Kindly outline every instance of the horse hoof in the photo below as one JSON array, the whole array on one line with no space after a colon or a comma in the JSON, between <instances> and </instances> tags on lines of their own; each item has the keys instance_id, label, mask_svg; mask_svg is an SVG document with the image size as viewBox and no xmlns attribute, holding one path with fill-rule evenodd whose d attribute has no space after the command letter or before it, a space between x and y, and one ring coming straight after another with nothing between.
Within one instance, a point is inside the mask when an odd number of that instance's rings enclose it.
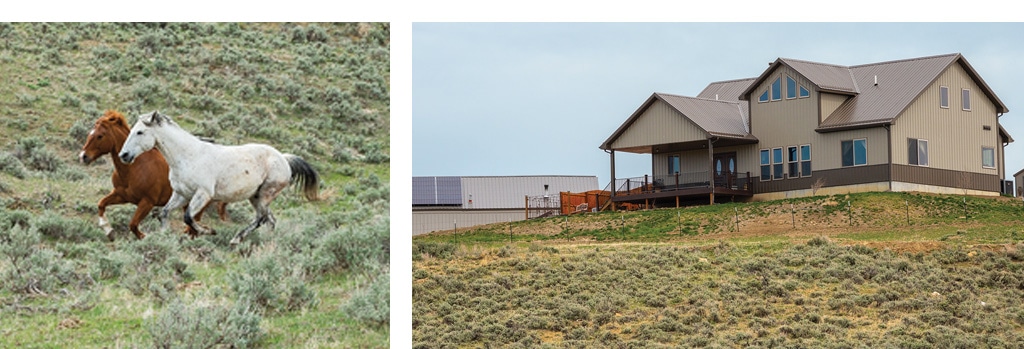
<instances>
[{"instance_id":1,"label":"horse hoof","mask_svg":"<svg viewBox=\"0 0 1024 349\"><path fill-rule=\"evenodd\" d=\"M234 246L240 243L240 239L236 237L237 238L233 238L230 242L230 245L233 246Z\"/></svg>"},{"instance_id":2,"label":"horse hoof","mask_svg":"<svg viewBox=\"0 0 1024 349\"><path fill-rule=\"evenodd\" d=\"M106 235L106 236L108 240L108 241L113 242L114 240L113 234L112 236L109 231Z\"/></svg>"}]
</instances>

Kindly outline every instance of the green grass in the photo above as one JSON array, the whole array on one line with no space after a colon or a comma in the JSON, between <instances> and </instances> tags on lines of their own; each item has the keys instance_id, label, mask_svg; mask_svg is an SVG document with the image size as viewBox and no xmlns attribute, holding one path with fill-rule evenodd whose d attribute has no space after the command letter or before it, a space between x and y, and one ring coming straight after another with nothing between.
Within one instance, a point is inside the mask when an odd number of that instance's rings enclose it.
<instances>
[{"instance_id":1,"label":"green grass","mask_svg":"<svg viewBox=\"0 0 1024 349\"><path fill-rule=\"evenodd\" d=\"M185 311L203 317L199 303L229 312L239 299L229 281L252 258L273 258L284 265L305 267L304 274L285 267L281 276L300 280L314 295L315 303L293 311L275 307L256 313L261 336L247 347L389 347L387 323L365 321L344 311L351 297L366 288L368 281L387 270L387 244L390 168L389 148L390 80L389 26L385 23L0 23L0 166L0 218L28 212L31 230L43 232L37 247L53 266L78 282L38 285L43 293L26 292L8 279L0 283L0 347L81 347L154 346L156 321L175 300L185 300ZM116 242L106 242L96 225L96 204L110 189L111 162L107 157L88 167L77 162L77 154L93 121L107 109L121 110L133 123L136 115L159 109L194 134L214 137L221 144L265 143L308 160L322 174L321 201L309 203L293 187L277 198L272 206L278 222L275 232L260 228L238 249L229 248L226 241L254 217L247 202L229 205L231 222L222 222L209 213L202 221L218 230L218 236L205 236L194 242L159 239L157 220L146 218L140 226L154 245L144 248L125 231L134 205L108 206L107 216L116 230ZM139 267L148 252L170 247L166 260ZM332 240L340 237L359 236L366 251ZM15 272L14 263L5 255L0 257L0 276ZM171 213L171 236L183 230L179 212ZM280 300L288 297L283 281L273 283ZM102 279L103 272L114 272L116 276ZM123 262L117 270L105 263ZM295 251L276 248L289 243ZM330 251L325 244L342 245Z\"/></svg>"}]
</instances>

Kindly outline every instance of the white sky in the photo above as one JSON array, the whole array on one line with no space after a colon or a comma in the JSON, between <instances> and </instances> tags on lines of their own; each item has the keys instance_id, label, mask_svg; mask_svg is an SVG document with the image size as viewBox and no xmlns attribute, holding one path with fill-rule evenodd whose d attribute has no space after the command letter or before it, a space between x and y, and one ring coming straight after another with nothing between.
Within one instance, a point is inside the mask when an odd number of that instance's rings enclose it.
<instances>
[{"instance_id":1,"label":"white sky","mask_svg":"<svg viewBox=\"0 0 1024 349\"><path fill-rule=\"evenodd\" d=\"M1024 55L1024 24L970 23L424 23L412 23L412 172L413 176L528 175L597 175L602 189L610 179L609 156L597 147L655 91L694 97L711 82L759 76L771 62L780 57L844 65L852 65L961 52L1009 109L1000 122L1018 142L1007 147L1007 179L1024 165L1024 65L1014 63ZM650 154L616 153L616 176L620 178L639 176L650 173Z\"/></svg>"}]
</instances>

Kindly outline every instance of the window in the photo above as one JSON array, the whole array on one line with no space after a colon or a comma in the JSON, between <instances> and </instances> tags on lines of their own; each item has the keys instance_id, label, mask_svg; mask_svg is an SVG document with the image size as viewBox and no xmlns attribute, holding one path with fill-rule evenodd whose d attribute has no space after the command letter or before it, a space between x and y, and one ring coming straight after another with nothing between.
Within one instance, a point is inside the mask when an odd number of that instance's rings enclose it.
<instances>
[{"instance_id":1,"label":"window","mask_svg":"<svg viewBox=\"0 0 1024 349\"><path fill-rule=\"evenodd\" d=\"M680 171L680 157L677 155L672 155L668 157L668 166L669 174L678 174Z\"/></svg>"},{"instance_id":2,"label":"window","mask_svg":"<svg viewBox=\"0 0 1024 349\"><path fill-rule=\"evenodd\" d=\"M986 147L982 147L982 164L984 168L995 168L995 157L994 148Z\"/></svg>"},{"instance_id":3,"label":"window","mask_svg":"<svg viewBox=\"0 0 1024 349\"><path fill-rule=\"evenodd\" d=\"M769 102L769 92L768 90L764 90L766 91L762 94L760 96L758 99L758 102Z\"/></svg>"},{"instance_id":4,"label":"window","mask_svg":"<svg viewBox=\"0 0 1024 349\"><path fill-rule=\"evenodd\" d=\"M805 88L802 86L800 86L799 89L799 98L804 98L809 97L809 91Z\"/></svg>"},{"instance_id":5,"label":"window","mask_svg":"<svg viewBox=\"0 0 1024 349\"><path fill-rule=\"evenodd\" d=\"M856 140L841 141L842 159L842 167L866 165L866 139L858 139Z\"/></svg>"},{"instance_id":6,"label":"window","mask_svg":"<svg viewBox=\"0 0 1024 349\"><path fill-rule=\"evenodd\" d=\"M971 109L970 100L970 90L968 89L962 89L962 102L963 110L968 111L972 110Z\"/></svg>"},{"instance_id":7,"label":"window","mask_svg":"<svg viewBox=\"0 0 1024 349\"><path fill-rule=\"evenodd\" d=\"M787 83L786 98L788 99L792 99L796 98L797 94L797 86L796 81L792 78L788 76L787 77Z\"/></svg>"},{"instance_id":8,"label":"window","mask_svg":"<svg viewBox=\"0 0 1024 349\"><path fill-rule=\"evenodd\" d=\"M770 167L770 151L766 149L762 149L760 152L760 167L761 173L760 178L763 182L771 179Z\"/></svg>"},{"instance_id":9,"label":"window","mask_svg":"<svg viewBox=\"0 0 1024 349\"><path fill-rule=\"evenodd\" d=\"M781 100L782 91L781 90L781 78L777 78L771 85L771 93L772 91L771 97L772 95L771 100L774 101Z\"/></svg>"},{"instance_id":10,"label":"window","mask_svg":"<svg viewBox=\"0 0 1024 349\"><path fill-rule=\"evenodd\" d=\"M790 178L798 178L799 176L798 148L799 147L793 146L787 147L787 152L788 176Z\"/></svg>"},{"instance_id":11,"label":"window","mask_svg":"<svg viewBox=\"0 0 1024 349\"><path fill-rule=\"evenodd\" d=\"M773 179L783 179L783 148L773 148L772 151L773 159L772 165L773 163Z\"/></svg>"},{"instance_id":12,"label":"window","mask_svg":"<svg viewBox=\"0 0 1024 349\"><path fill-rule=\"evenodd\" d=\"M948 87L944 86L940 86L940 108L949 108L949 94Z\"/></svg>"},{"instance_id":13,"label":"window","mask_svg":"<svg viewBox=\"0 0 1024 349\"><path fill-rule=\"evenodd\" d=\"M908 138L908 165L928 166L928 140Z\"/></svg>"},{"instance_id":14,"label":"window","mask_svg":"<svg viewBox=\"0 0 1024 349\"><path fill-rule=\"evenodd\" d=\"M811 177L811 162L810 145L802 145L800 151L801 177Z\"/></svg>"}]
</instances>

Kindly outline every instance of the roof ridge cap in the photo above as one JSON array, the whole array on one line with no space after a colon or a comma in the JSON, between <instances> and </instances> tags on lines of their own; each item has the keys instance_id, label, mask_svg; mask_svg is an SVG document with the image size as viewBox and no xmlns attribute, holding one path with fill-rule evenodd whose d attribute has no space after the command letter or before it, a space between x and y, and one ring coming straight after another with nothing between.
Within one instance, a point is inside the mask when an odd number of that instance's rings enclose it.
<instances>
[{"instance_id":1,"label":"roof ridge cap","mask_svg":"<svg viewBox=\"0 0 1024 349\"><path fill-rule=\"evenodd\" d=\"M959 53L953 53L949 54L944 54L902 59L893 60L880 62L870 63L863 64L851 66L850 68L859 68L877 65L899 63L921 60L932 59L946 57L952 57L963 56Z\"/></svg>"}]
</instances>

